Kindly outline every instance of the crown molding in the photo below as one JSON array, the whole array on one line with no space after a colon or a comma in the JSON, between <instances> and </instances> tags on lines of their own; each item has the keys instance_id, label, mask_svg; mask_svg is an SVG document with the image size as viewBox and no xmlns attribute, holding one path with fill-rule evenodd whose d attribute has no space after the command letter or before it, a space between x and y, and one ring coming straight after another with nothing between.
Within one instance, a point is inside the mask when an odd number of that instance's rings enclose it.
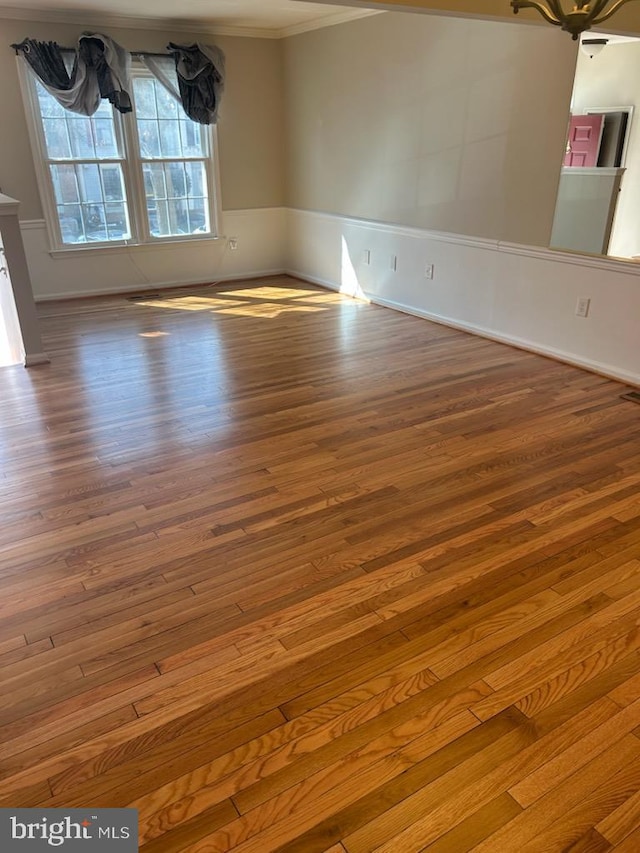
<instances>
[{"instance_id":1,"label":"crown molding","mask_svg":"<svg viewBox=\"0 0 640 853\"><path fill-rule=\"evenodd\" d=\"M279 39L369 16L384 13L379 10L352 9L283 28L232 26L217 24L214 20L206 19L178 20L171 18L145 18L136 16L105 14L69 10L61 11L50 9L25 9L13 7L0 6L0 20L17 20L78 25L94 29L116 28L195 33L202 35L225 36L268 39Z\"/></svg>"},{"instance_id":2,"label":"crown molding","mask_svg":"<svg viewBox=\"0 0 640 853\"><path fill-rule=\"evenodd\" d=\"M307 32L328 27L371 16L384 14L386 10L357 9L353 9L336 13L335 15L327 16L298 24L279 30L279 38L285 38L301 34Z\"/></svg>"},{"instance_id":3,"label":"crown molding","mask_svg":"<svg viewBox=\"0 0 640 853\"><path fill-rule=\"evenodd\" d=\"M78 25L87 28L118 28L195 33L209 35L218 35L274 39L281 38L280 31L276 29L219 25L212 20L194 19L188 21L169 18L146 18L135 16L103 14L89 12L59 11L51 9L36 10L0 6L0 19L17 20Z\"/></svg>"}]
</instances>

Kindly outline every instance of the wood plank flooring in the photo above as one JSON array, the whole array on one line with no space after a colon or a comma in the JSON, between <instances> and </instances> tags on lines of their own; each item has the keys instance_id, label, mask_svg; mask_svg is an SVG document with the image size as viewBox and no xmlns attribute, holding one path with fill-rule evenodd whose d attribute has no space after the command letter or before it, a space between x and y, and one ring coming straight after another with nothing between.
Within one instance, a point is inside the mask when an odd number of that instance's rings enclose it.
<instances>
[{"instance_id":1,"label":"wood plank flooring","mask_svg":"<svg viewBox=\"0 0 640 853\"><path fill-rule=\"evenodd\" d=\"M0 806L133 807L139 809L141 849L147 853L418 853L528 853L640 851L640 407L620 398L625 386L559 363L281 277L129 300L119 297L45 304L40 310L50 367L0 369Z\"/></svg>"}]
</instances>

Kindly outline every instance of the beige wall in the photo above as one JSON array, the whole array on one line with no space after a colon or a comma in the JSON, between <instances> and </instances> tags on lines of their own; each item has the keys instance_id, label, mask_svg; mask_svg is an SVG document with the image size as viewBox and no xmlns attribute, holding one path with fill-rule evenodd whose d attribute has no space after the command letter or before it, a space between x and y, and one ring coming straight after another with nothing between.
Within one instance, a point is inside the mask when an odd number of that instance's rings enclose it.
<instances>
[{"instance_id":1,"label":"beige wall","mask_svg":"<svg viewBox=\"0 0 640 853\"><path fill-rule=\"evenodd\" d=\"M285 41L285 76L288 131L288 202L291 206L457 233L539 245L549 245L577 50L567 35L551 28L424 15L390 13L296 36Z\"/></svg>"},{"instance_id":2,"label":"beige wall","mask_svg":"<svg viewBox=\"0 0 640 853\"><path fill-rule=\"evenodd\" d=\"M623 178L609 251L611 255L626 257L640 254L640 42L608 45L594 60L580 53L576 74L573 107L573 112L580 114L588 108L630 106L635 108L631 126L626 165L627 170Z\"/></svg>"},{"instance_id":3,"label":"beige wall","mask_svg":"<svg viewBox=\"0 0 640 853\"><path fill-rule=\"evenodd\" d=\"M199 36L195 34L107 27L106 32L128 49L162 50L170 39L184 44L199 40L214 41L225 51L227 62L227 86L221 109L219 127L220 158L223 208L229 210L278 206L282 204L284 180L283 133L284 114L281 46L278 41L264 39ZM64 45L73 45L85 27L64 24L36 23L29 21L0 20L0 191L21 201L20 219L41 219L42 213L27 131L14 54L7 46L28 36L44 40L54 40Z\"/></svg>"}]
</instances>

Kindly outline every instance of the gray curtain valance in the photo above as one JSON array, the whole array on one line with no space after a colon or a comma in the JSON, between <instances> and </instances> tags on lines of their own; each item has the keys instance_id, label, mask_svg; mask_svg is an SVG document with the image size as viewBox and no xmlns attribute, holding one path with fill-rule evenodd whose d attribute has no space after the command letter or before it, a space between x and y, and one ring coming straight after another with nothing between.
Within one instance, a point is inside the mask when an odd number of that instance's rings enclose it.
<instances>
[{"instance_id":1,"label":"gray curtain valance","mask_svg":"<svg viewBox=\"0 0 640 853\"><path fill-rule=\"evenodd\" d=\"M31 39L12 45L45 87L63 107L77 113L89 116L94 114L102 98L106 98L122 113L131 111L131 54L107 36L95 33L84 33L80 38L76 49L62 48L54 42L41 42ZM180 102L186 114L194 121L207 125L216 123L225 79L225 55L217 46L201 44L181 45L169 42L166 55L141 52L134 53L170 94Z\"/></svg>"},{"instance_id":2,"label":"gray curtain valance","mask_svg":"<svg viewBox=\"0 0 640 853\"><path fill-rule=\"evenodd\" d=\"M42 42L32 39L26 39L20 44L12 45L50 93L64 108L89 117L95 113L102 98L106 98L122 113L131 112L131 77L130 73L131 55L109 37L96 33L84 33L79 39L77 49L71 54L70 68L64 54L70 55L54 42Z\"/></svg>"}]
</instances>

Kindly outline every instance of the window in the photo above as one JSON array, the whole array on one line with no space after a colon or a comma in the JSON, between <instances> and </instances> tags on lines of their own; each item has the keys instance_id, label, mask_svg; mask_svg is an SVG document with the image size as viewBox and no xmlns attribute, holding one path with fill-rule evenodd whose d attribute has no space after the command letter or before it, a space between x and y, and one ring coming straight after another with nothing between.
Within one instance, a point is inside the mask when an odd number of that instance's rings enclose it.
<instances>
[{"instance_id":1,"label":"window","mask_svg":"<svg viewBox=\"0 0 640 853\"><path fill-rule=\"evenodd\" d=\"M209 154L204 127L188 118L176 100L153 78L139 78L134 79L134 93L139 154L142 166L149 230L155 236L173 236L182 234L211 233L207 181L207 162Z\"/></svg>"},{"instance_id":2,"label":"window","mask_svg":"<svg viewBox=\"0 0 640 853\"><path fill-rule=\"evenodd\" d=\"M53 242L56 248L84 248L88 246L193 239L216 234L215 134L212 128L193 122L184 112L180 104L151 76L143 70L135 70L133 77L133 113L121 116L105 99L91 118L64 110L31 73L24 74L32 110L32 129L36 150L40 155L40 186Z\"/></svg>"}]
</instances>

